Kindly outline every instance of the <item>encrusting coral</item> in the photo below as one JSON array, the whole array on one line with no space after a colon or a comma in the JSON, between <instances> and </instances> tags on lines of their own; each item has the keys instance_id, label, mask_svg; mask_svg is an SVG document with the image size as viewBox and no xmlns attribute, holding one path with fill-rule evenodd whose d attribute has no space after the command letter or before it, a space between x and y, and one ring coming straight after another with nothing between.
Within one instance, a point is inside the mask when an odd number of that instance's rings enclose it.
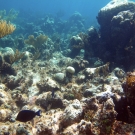
<instances>
[{"instance_id":1,"label":"encrusting coral","mask_svg":"<svg viewBox=\"0 0 135 135\"><path fill-rule=\"evenodd\" d=\"M16 28L15 25L11 24L10 22L6 23L8 22L4 20L0 20L0 38L1 38L7 35L12 33Z\"/></svg>"}]
</instances>

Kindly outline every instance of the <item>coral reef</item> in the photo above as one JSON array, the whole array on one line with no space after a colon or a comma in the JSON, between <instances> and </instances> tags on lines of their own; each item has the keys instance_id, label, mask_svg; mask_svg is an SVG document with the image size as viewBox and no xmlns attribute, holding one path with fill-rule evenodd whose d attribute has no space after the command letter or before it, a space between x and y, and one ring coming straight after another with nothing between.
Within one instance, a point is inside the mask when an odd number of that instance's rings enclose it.
<instances>
[{"instance_id":1,"label":"coral reef","mask_svg":"<svg viewBox=\"0 0 135 135\"><path fill-rule=\"evenodd\" d=\"M18 21L18 29L14 35L11 35L0 40L1 49L0 50L0 135L133 135L135 130L135 81L134 62L134 44L135 38L134 33L135 23L134 16L135 6L133 2L125 1L112 1L100 10L97 17L100 27L98 30L92 26L85 33L85 20L81 14L76 12L66 21L62 21L59 14L58 18L50 15L39 16L39 19L31 14L26 23L23 19ZM20 110L31 110L36 112L41 109L41 116L35 116L32 120L25 123L16 120L16 117ZM17 15L16 11L12 10L9 13L9 20L14 19ZM6 15L6 11L2 10L0 13L2 19ZM1 21L7 26L15 28L7 21ZM130 68L134 72L127 72ZM3 37L7 34L3 33Z\"/></svg>"}]
</instances>

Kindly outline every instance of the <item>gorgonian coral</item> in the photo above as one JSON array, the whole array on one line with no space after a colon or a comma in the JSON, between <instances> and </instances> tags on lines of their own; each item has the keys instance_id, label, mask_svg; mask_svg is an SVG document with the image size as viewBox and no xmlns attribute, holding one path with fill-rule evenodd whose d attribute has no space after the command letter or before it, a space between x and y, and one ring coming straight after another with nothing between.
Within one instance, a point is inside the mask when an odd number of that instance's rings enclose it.
<instances>
[{"instance_id":1,"label":"gorgonian coral","mask_svg":"<svg viewBox=\"0 0 135 135\"><path fill-rule=\"evenodd\" d=\"M44 35L41 34L35 38L34 35L30 35L29 34L28 39L25 40L24 43L30 45L32 45L36 48L34 49L40 48L40 47L43 43L47 41L48 37Z\"/></svg>"},{"instance_id":2,"label":"gorgonian coral","mask_svg":"<svg viewBox=\"0 0 135 135\"><path fill-rule=\"evenodd\" d=\"M10 22L6 23L8 22L4 20L0 20L0 38L1 38L7 35L12 33L16 28L15 25L11 24Z\"/></svg>"}]
</instances>

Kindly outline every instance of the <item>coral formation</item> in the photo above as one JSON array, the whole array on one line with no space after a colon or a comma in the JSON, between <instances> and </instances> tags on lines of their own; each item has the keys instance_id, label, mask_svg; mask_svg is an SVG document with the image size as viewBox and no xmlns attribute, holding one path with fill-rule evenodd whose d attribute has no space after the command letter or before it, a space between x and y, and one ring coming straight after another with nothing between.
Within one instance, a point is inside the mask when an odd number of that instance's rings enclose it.
<instances>
[{"instance_id":1,"label":"coral formation","mask_svg":"<svg viewBox=\"0 0 135 135\"><path fill-rule=\"evenodd\" d=\"M29 39L24 40L24 43L29 45L33 45L35 48L36 49L40 48L43 43L47 41L48 37L44 35L41 34L35 38L34 37L33 35L29 35L28 38Z\"/></svg>"},{"instance_id":2,"label":"coral formation","mask_svg":"<svg viewBox=\"0 0 135 135\"><path fill-rule=\"evenodd\" d=\"M16 26L12 24L11 23L4 20L0 20L0 38L1 38L7 35L12 33L16 28Z\"/></svg>"}]
</instances>

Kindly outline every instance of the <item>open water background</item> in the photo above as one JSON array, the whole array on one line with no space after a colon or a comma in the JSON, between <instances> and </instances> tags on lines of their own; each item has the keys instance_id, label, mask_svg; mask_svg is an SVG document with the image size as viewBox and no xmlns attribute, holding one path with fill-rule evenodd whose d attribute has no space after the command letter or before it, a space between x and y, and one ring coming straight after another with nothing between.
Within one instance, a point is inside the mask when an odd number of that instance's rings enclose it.
<instances>
[{"instance_id":1,"label":"open water background","mask_svg":"<svg viewBox=\"0 0 135 135\"><path fill-rule=\"evenodd\" d=\"M98 11L110 1L108 0L0 0L0 10L1 10L5 9L7 12L11 9L13 8L21 13L18 14L20 14L23 12L25 12L25 16L28 17L29 17L29 13L34 13L35 15L39 14L50 14L55 15L60 11L64 12L63 13L62 19L67 19L76 11L80 13L90 24L95 23L97 14L98 14Z\"/></svg>"}]
</instances>

